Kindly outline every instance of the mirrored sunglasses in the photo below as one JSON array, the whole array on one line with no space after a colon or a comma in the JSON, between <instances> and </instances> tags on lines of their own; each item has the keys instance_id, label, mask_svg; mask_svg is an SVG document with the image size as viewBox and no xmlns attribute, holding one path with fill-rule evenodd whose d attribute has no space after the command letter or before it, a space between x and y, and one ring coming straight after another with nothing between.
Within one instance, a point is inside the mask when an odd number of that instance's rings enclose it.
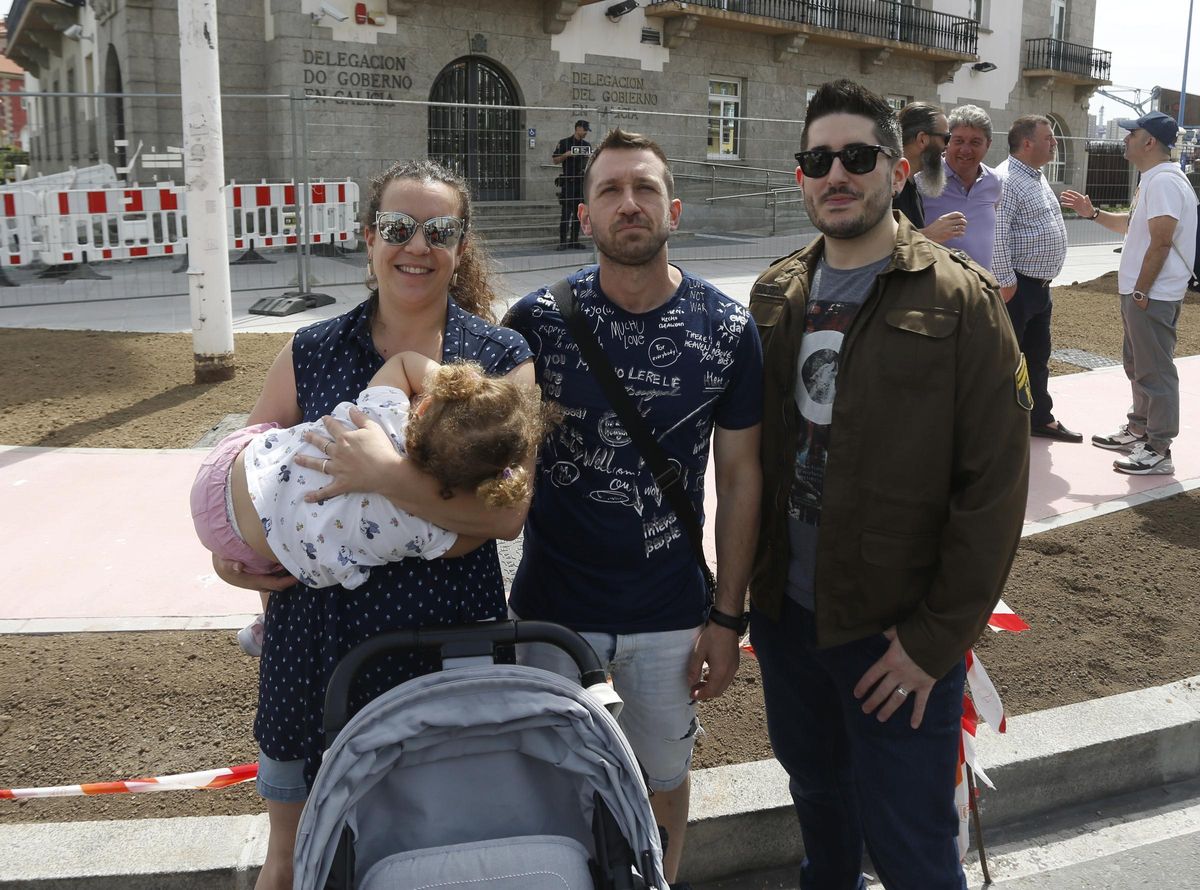
<instances>
[{"instance_id":1,"label":"mirrored sunglasses","mask_svg":"<svg viewBox=\"0 0 1200 890\"><path fill-rule=\"evenodd\" d=\"M830 172L834 158L840 159L846 171L859 176L874 171L880 152L890 158L896 157L893 150L880 145L851 144L838 151L831 151L827 149L814 149L796 153L795 158L804 176L811 178L822 178Z\"/></svg>"},{"instance_id":2,"label":"mirrored sunglasses","mask_svg":"<svg viewBox=\"0 0 1200 890\"><path fill-rule=\"evenodd\" d=\"M463 220L449 216L434 217L422 223L407 214L397 211L381 211L376 214L375 227L380 238L387 243L399 246L408 243L419 228L423 229L425 241L432 248L452 249L458 242L466 230Z\"/></svg>"}]
</instances>

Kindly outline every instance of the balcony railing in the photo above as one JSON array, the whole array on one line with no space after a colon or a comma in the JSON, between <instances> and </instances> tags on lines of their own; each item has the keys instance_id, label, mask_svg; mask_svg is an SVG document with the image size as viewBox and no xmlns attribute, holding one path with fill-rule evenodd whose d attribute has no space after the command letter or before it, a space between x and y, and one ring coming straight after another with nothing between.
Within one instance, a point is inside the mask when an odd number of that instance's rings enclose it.
<instances>
[{"instance_id":1,"label":"balcony railing","mask_svg":"<svg viewBox=\"0 0 1200 890\"><path fill-rule=\"evenodd\" d=\"M1050 38L1026 39L1025 70L1057 71L1096 81L1109 81L1111 70L1111 52Z\"/></svg>"},{"instance_id":2,"label":"balcony railing","mask_svg":"<svg viewBox=\"0 0 1200 890\"><path fill-rule=\"evenodd\" d=\"M808 25L819 28L907 43L923 47L967 55L976 55L978 39L978 23L972 19L919 8L893 0L688 0L689 6L702 7ZM652 16L656 1L652 0L646 11Z\"/></svg>"}]
</instances>

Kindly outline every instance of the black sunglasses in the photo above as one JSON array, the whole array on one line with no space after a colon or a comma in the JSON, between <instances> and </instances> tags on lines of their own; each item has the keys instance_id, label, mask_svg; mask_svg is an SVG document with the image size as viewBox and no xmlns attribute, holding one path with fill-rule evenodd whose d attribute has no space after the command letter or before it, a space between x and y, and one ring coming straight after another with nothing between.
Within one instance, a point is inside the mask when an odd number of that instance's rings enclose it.
<instances>
[{"instance_id":1,"label":"black sunglasses","mask_svg":"<svg viewBox=\"0 0 1200 890\"><path fill-rule=\"evenodd\" d=\"M852 144L838 151L831 151L827 149L814 149L796 153L795 158L804 176L811 178L822 178L830 172L834 158L840 159L847 172L858 175L869 173L874 170L880 152L893 159L896 155L892 149L879 145Z\"/></svg>"},{"instance_id":2,"label":"black sunglasses","mask_svg":"<svg viewBox=\"0 0 1200 890\"><path fill-rule=\"evenodd\" d=\"M927 135L934 136L940 138L944 142L948 142L950 138L951 134L949 132L925 131Z\"/></svg>"},{"instance_id":3,"label":"black sunglasses","mask_svg":"<svg viewBox=\"0 0 1200 890\"><path fill-rule=\"evenodd\" d=\"M434 217L422 223L407 214L397 211L381 211L376 214L375 229L382 240L390 244L399 246L408 243L419 228L423 229L426 242L431 248L451 249L458 243L465 231L465 225L462 219L449 216Z\"/></svg>"}]
</instances>

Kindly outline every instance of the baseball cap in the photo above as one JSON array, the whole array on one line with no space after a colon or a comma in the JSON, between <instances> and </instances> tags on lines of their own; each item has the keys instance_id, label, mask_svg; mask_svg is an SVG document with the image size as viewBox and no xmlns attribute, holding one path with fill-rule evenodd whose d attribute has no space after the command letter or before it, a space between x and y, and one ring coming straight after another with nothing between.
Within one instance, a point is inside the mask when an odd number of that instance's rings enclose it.
<instances>
[{"instance_id":1,"label":"baseball cap","mask_svg":"<svg viewBox=\"0 0 1200 890\"><path fill-rule=\"evenodd\" d=\"M1165 146L1170 147L1174 146L1177 140L1178 126L1175 120L1161 111L1153 111L1135 120L1131 119L1125 119L1118 121L1118 125L1123 129L1130 131L1140 129L1144 130Z\"/></svg>"},{"instance_id":2,"label":"baseball cap","mask_svg":"<svg viewBox=\"0 0 1200 890\"><path fill-rule=\"evenodd\" d=\"M583 119L580 119L575 122L575 127L582 127L586 131L590 131L590 125L588 121Z\"/></svg>"}]
</instances>

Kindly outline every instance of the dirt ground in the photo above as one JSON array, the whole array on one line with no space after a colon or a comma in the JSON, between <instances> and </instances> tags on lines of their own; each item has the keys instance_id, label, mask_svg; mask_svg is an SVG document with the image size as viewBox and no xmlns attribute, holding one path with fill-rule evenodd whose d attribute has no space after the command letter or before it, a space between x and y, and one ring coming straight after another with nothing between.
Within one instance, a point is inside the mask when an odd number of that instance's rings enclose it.
<instances>
[{"instance_id":1,"label":"dirt ground","mask_svg":"<svg viewBox=\"0 0 1200 890\"><path fill-rule=\"evenodd\" d=\"M194 770L252 761L255 751L251 728L256 699L257 662L240 654L231 632L174 632L0 637L0 788L69 784ZM1011 715L1177 680L1200 672L1192 617L1200 612L1200 548L1200 493L1191 493L1023 540L1004 597L1033 627L1023 635L985 633L976 650L1001 692ZM225 414L249 411L271 361L287 335L245 334L237 336L238 377L224 384L194 385L189 336L0 329L0 444L99 447L189 447ZM251 786L221 791L0 802L0 822L70 820L252 813L263 809ZM758 668L748 656L730 692L701 710L706 732L697 744L696 765L705 767L769 757ZM1120 358L1120 326L1112 274L1085 285L1055 289L1055 344ZM1178 355L1200 354L1200 330L1185 309ZM1076 372L1076 367L1055 363L1054 373Z\"/></svg>"}]
</instances>

